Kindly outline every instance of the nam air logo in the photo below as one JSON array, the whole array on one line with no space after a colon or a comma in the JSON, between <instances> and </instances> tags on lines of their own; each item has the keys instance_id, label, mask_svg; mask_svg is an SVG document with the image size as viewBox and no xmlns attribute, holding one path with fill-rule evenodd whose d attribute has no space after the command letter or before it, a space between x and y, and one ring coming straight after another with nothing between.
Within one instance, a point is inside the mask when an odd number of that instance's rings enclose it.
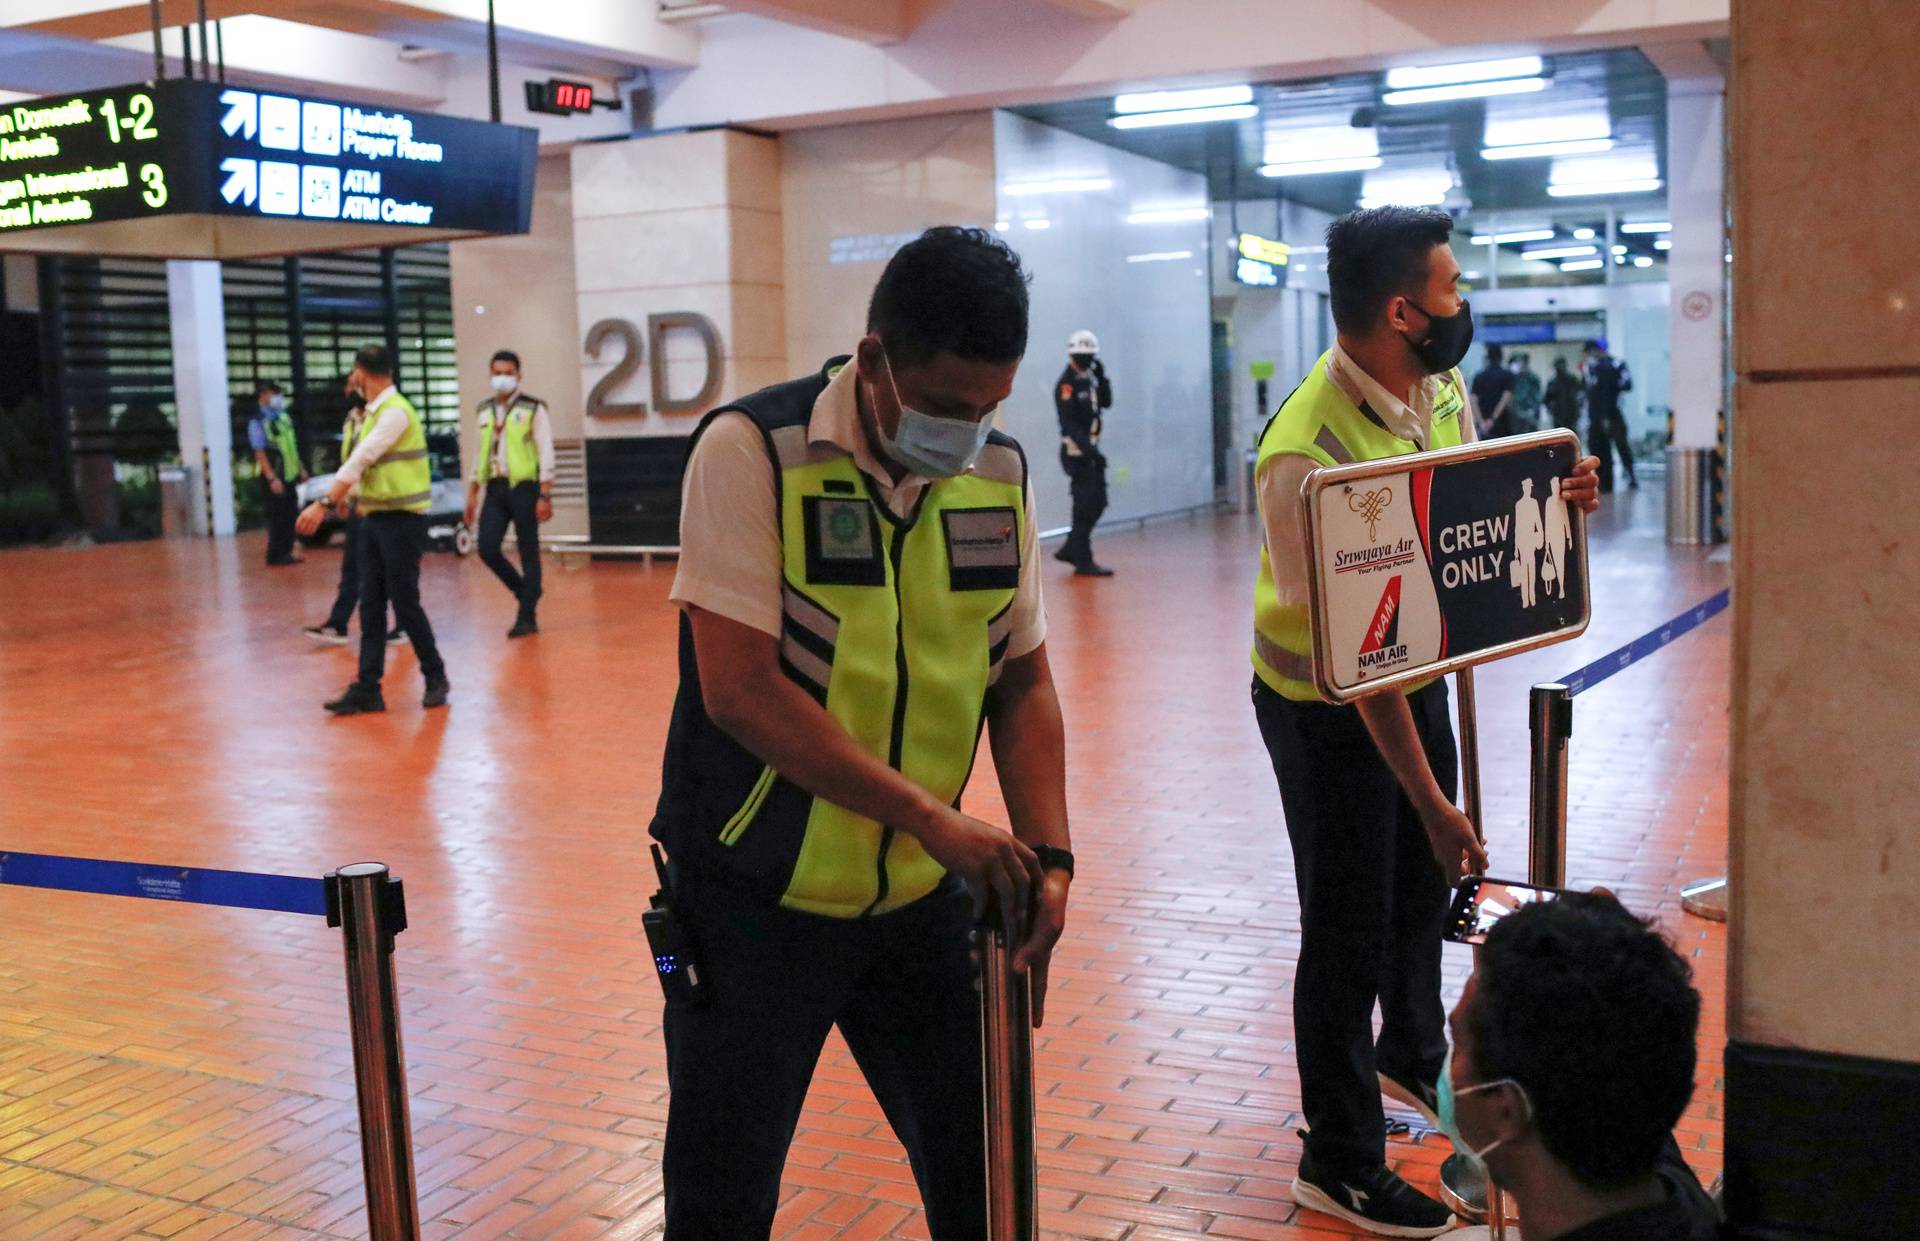
<instances>
[{"instance_id":1,"label":"nam air logo","mask_svg":"<svg viewBox=\"0 0 1920 1241\"><path fill-rule=\"evenodd\" d=\"M1407 660L1407 647L1397 640L1401 606L1402 576L1396 575L1387 583L1361 646L1358 665L1363 672L1387 669Z\"/></svg>"}]
</instances>

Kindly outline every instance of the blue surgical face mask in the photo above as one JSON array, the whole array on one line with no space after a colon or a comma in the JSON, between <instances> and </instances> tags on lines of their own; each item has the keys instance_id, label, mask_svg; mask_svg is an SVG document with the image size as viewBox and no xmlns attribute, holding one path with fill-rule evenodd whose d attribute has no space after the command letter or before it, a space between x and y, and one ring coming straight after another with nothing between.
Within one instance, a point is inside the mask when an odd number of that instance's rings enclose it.
<instances>
[{"instance_id":1,"label":"blue surgical face mask","mask_svg":"<svg viewBox=\"0 0 1920 1241\"><path fill-rule=\"evenodd\" d=\"M894 396L900 412L898 426L890 437L876 416L876 426L883 449L896 461L916 473L931 479L949 478L964 473L975 464L992 430L992 417L983 417L976 423L930 415L906 407L894 386Z\"/></svg>"},{"instance_id":2,"label":"blue surgical face mask","mask_svg":"<svg viewBox=\"0 0 1920 1241\"><path fill-rule=\"evenodd\" d=\"M1531 1101L1522 1085L1516 1079L1504 1078L1456 1089L1452 1081L1452 1056L1450 1052L1437 1084L1436 1112L1442 1130L1460 1153L1484 1173L1484 1158L1511 1138L1500 1138L1477 1150L1468 1145L1461 1133L1456 1113L1456 1102L1459 1097L1501 1087L1510 1087L1520 1092L1528 1118L1532 1115Z\"/></svg>"},{"instance_id":3,"label":"blue surgical face mask","mask_svg":"<svg viewBox=\"0 0 1920 1241\"><path fill-rule=\"evenodd\" d=\"M286 406L286 401L283 395L273 393L265 403L265 407L270 413L277 414L283 412Z\"/></svg>"}]
</instances>

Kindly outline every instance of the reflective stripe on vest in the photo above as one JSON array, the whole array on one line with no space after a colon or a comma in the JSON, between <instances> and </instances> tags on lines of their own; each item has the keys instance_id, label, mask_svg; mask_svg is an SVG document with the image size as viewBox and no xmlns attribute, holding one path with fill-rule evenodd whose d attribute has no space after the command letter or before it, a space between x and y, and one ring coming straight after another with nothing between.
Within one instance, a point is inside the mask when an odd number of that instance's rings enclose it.
<instances>
[{"instance_id":1,"label":"reflective stripe on vest","mask_svg":"<svg viewBox=\"0 0 1920 1241\"><path fill-rule=\"evenodd\" d=\"M1370 412L1354 404L1332 380L1328 372L1330 352L1318 360L1307 377L1271 419L1261 438L1255 474L1274 456L1291 453L1306 456L1322 467L1370 461L1421 451L1421 446L1393 435ZM1319 701L1313 674L1313 639L1310 611L1306 605L1282 605L1275 586L1271 561L1263 541L1255 590L1255 631L1251 662L1262 682L1282 696L1298 701ZM1463 379L1455 369L1436 398L1430 426L1431 449L1453 447L1462 442L1461 424L1466 408ZM1423 682L1405 688L1410 695L1431 682Z\"/></svg>"},{"instance_id":2,"label":"reflective stripe on vest","mask_svg":"<svg viewBox=\"0 0 1920 1241\"><path fill-rule=\"evenodd\" d=\"M505 422L508 480L511 485L540 480L538 448L533 433L533 423L538 403L517 396L508 411ZM479 479L483 485L495 477L495 407L492 401L481 404Z\"/></svg>"},{"instance_id":3,"label":"reflective stripe on vest","mask_svg":"<svg viewBox=\"0 0 1920 1241\"><path fill-rule=\"evenodd\" d=\"M391 511L425 512L431 505L431 469L422 420L412 403L396 392L387 400L400 406L408 421L407 429L393 447L363 474L360 484L359 508L364 513Z\"/></svg>"}]
</instances>

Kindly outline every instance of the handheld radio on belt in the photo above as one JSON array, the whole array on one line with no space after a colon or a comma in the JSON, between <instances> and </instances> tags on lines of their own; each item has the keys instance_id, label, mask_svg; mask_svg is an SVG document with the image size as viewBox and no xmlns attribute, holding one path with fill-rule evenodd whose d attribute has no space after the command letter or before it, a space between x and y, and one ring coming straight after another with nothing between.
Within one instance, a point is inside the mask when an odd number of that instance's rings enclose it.
<instances>
[{"instance_id":1,"label":"handheld radio on belt","mask_svg":"<svg viewBox=\"0 0 1920 1241\"><path fill-rule=\"evenodd\" d=\"M658 845L652 845L651 854L660 885L642 919L644 928L665 998L671 1004L694 1006L704 1001L706 995L704 975L699 965L693 937L675 909L673 884L664 858Z\"/></svg>"}]
</instances>

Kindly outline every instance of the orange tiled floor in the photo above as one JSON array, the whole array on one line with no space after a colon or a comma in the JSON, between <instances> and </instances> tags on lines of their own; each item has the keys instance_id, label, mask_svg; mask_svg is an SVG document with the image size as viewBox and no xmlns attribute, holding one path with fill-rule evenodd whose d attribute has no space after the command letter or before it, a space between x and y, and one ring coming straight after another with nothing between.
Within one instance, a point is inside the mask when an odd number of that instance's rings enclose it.
<instances>
[{"instance_id":1,"label":"orange tiled floor","mask_svg":"<svg viewBox=\"0 0 1920 1241\"><path fill-rule=\"evenodd\" d=\"M0 554L0 848L305 874L374 857L405 878L413 927L398 942L422 1209L428 1237L639 1238L657 1233L664 1086L658 1011L638 919L652 882L643 850L674 668L667 565L551 569L542 637L508 645L511 604L479 564L432 557L425 587L455 683L450 712L421 713L412 654L395 657L386 717L331 722L317 704L351 677L350 655L306 644L296 627L323 614L337 560L319 552L302 571L261 568L258 539ZM1043 1226L1054 1238L1329 1238L1343 1235L1287 1198L1298 1147L1289 994L1297 911L1277 796L1247 701L1253 523L1220 516L1103 537L1113 582L1051 579L1052 651L1070 725L1072 799L1082 872L1039 1054ZM0 887L0 1239L356 1237L364 1228L337 934L300 917ZM1660 914L1695 961L1708 1000L1699 1093L1681 1138L1703 1173L1719 1167L1724 931L1679 915L1679 884L1724 868L1727 622L1719 619L1678 647L1580 698L1572 758L1572 881L1610 883L1635 907ZM1571 669L1726 584L1722 564L1660 543L1658 500L1643 493L1596 522L1597 617L1588 637L1480 673L1486 798L1497 871L1524 873L1527 684ZM790 1238L924 1238L901 1153L837 1043L823 1061L791 1160L778 1234ZM1429 1185L1446 1144L1430 1136L1392 1146L1414 1181ZM999 814L990 771L982 771L970 808Z\"/></svg>"}]
</instances>

